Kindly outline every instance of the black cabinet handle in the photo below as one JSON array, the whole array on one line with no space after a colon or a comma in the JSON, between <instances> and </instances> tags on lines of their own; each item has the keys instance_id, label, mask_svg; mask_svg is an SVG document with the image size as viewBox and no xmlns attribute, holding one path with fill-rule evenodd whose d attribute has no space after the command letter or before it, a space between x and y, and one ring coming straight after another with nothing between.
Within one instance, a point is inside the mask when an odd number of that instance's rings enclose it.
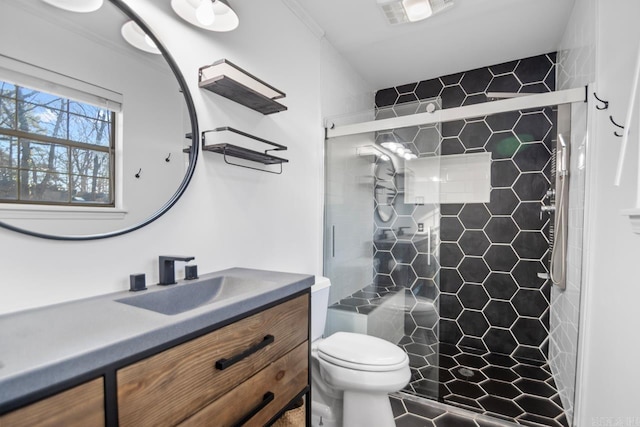
<instances>
[{"instance_id":1,"label":"black cabinet handle","mask_svg":"<svg viewBox=\"0 0 640 427\"><path fill-rule=\"evenodd\" d=\"M274 342L274 336L269 334L265 336L263 340L257 344L251 347L239 354L228 359L224 358L218 360L215 364L216 369L223 370L237 363L243 359L262 349L270 344Z\"/></svg>"},{"instance_id":2,"label":"black cabinet handle","mask_svg":"<svg viewBox=\"0 0 640 427\"><path fill-rule=\"evenodd\" d=\"M254 416L264 408L272 401L274 400L274 393L269 391L263 396L263 400L254 408L237 423L233 427L237 427L241 426L245 424Z\"/></svg>"}]
</instances>

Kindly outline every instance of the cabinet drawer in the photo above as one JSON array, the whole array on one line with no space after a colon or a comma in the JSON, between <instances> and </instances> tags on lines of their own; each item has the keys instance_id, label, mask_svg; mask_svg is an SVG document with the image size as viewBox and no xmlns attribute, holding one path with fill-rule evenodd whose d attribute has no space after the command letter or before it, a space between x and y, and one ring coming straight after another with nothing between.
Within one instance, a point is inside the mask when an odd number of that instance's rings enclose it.
<instances>
[{"instance_id":1,"label":"cabinet drawer","mask_svg":"<svg viewBox=\"0 0 640 427\"><path fill-rule=\"evenodd\" d=\"M0 417L0 426L4 427L31 426L45 427L50 426L76 426L80 427L91 426L105 426L104 399L104 387L103 378L99 378L90 382L80 385L7 414Z\"/></svg>"},{"instance_id":2,"label":"cabinet drawer","mask_svg":"<svg viewBox=\"0 0 640 427\"><path fill-rule=\"evenodd\" d=\"M182 423L179 427L199 427L203 426L222 427L237 425L242 419L245 426L263 426L308 385L308 342L305 342L240 385L233 390L204 408ZM253 411L255 414L246 419Z\"/></svg>"},{"instance_id":3,"label":"cabinet drawer","mask_svg":"<svg viewBox=\"0 0 640 427\"><path fill-rule=\"evenodd\" d=\"M121 426L152 426L175 425L222 396L270 363L276 360L308 339L308 314L309 295L305 294L193 340L170 349L117 371L119 420ZM216 368L216 362L221 360L234 361L235 357L257 346L258 350L223 369ZM273 342L263 347L265 337L273 335Z\"/></svg>"}]
</instances>

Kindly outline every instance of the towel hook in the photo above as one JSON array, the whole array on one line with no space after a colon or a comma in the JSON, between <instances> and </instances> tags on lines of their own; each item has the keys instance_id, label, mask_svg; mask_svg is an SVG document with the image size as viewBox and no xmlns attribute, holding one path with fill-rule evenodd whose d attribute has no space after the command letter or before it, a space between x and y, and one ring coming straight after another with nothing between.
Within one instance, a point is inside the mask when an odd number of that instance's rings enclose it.
<instances>
[{"instance_id":1,"label":"towel hook","mask_svg":"<svg viewBox=\"0 0 640 427\"><path fill-rule=\"evenodd\" d=\"M605 105L601 106L596 106L596 109L599 110L604 110L608 109L609 103L610 102L599 98L595 92L593 94L597 101Z\"/></svg>"},{"instance_id":2,"label":"towel hook","mask_svg":"<svg viewBox=\"0 0 640 427\"><path fill-rule=\"evenodd\" d=\"M624 129L624 126L620 125L614 121L613 117L610 115L609 117L611 122L617 127L621 129ZM614 131L614 135L618 137L622 137L624 135L618 133L617 131Z\"/></svg>"},{"instance_id":3,"label":"towel hook","mask_svg":"<svg viewBox=\"0 0 640 427\"><path fill-rule=\"evenodd\" d=\"M142 169L140 168L138 172L135 174L135 178L139 179L140 178Z\"/></svg>"},{"instance_id":4,"label":"towel hook","mask_svg":"<svg viewBox=\"0 0 640 427\"><path fill-rule=\"evenodd\" d=\"M166 158L165 157L165 162L170 162L171 160L170 161L171 155L171 154L170 152Z\"/></svg>"}]
</instances>

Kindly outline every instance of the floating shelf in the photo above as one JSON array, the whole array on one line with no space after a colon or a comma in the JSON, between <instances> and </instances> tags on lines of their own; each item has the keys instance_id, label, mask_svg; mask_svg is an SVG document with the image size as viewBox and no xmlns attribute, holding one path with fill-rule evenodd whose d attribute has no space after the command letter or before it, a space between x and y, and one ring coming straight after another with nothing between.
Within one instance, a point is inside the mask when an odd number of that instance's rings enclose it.
<instances>
[{"instance_id":1,"label":"floating shelf","mask_svg":"<svg viewBox=\"0 0 640 427\"><path fill-rule=\"evenodd\" d=\"M260 171L279 174L282 173L282 163L288 163L288 159L286 159L269 154L269 151L285 151L288 147L243 132L230 127L222 127L211 130L205 131L201 134L203 143L202 147L203 151L209 151L223 155L226 163L231 165L243 167ZM263 152L243 147L229 143L224 143L206 144L206 134L212 132L220 133L221 138L225 138L225 132L230 138L230 135L237 135L275 147L267 150ZM241 159L266 165L280 165L280 171L276 172L266 169L256 168L228 161L228 157L232 157Z\"/></svg>"},{"instance_id":2,"label":"floating shelf","mask_svg":"<svg viewBox=\"0 0 640 427\"><path fill-rule=\"evenodd\" d=\"M285 98L286 94L282 92L243 70L226 59L222 59L210 65L199 68L199 87L213 92L219 95L239 103L247 107L266 115L287 110L287 107L275 101L275 99Z\"/></svg>"}]
</instances>

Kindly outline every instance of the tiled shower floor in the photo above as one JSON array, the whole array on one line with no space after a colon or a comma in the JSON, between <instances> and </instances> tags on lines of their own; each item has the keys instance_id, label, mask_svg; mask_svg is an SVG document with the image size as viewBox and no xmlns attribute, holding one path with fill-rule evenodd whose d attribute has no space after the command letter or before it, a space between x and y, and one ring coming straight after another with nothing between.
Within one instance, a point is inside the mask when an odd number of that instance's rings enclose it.
<instances>
[{"instance_id":1,"label":"tiled shower floor","mask_svg":"<svg viewBox=\"0 0 640 427\"><path fill-rule=\"evenodd\" d=\"M547 363L523 359L515 359L507 355L485 352L474 348L462 347L446 343L424 344L435 339L435 334L430 338L420 333L413 336L404 336L398 344L408 353L412 375L411 381L403 391L421 397L517 424L529 426L550 426L567 427L567 421L556 386ZM401 291L405 291L404 287L371 285L334 304L331 308L368 315L382 305L387 297ZM411 403L406 409L419 407L419 403ZM447 414L443 419L449 419L453 415ZM428 423L410 425L433 425ZM436 427L448 427L447 423L440 426Z\"/></svg>"},{"instance_id":2,"label":"tiled shower floor","mask_svg":"<svg viewBox=\"0 0 640 427\"><path fill-rule=\"evenodd\" d=\"M405 390L410 393L522 425L533 426L567 426L567 422L557 390L548 364L542 364L535 362L518 361L509 356L491 353L483 353L475 349L463 348L454 345L443 343L428 345L414 342L411 337L405 336L400 345L408 352L412 374L411 380Z\"/></svg>"}]
</instances>

